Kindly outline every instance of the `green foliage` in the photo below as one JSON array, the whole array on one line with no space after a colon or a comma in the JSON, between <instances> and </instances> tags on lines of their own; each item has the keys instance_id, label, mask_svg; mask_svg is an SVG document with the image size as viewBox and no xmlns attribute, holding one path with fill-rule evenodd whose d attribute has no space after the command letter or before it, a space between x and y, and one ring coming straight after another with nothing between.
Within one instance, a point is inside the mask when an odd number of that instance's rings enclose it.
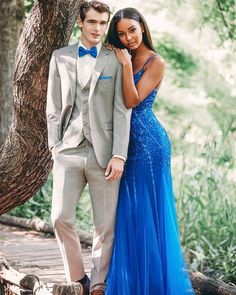
<instances>
[{"instance_id":1,"label":"green foliage","mask_svg":"<svg viewBox=\"0 0 236 295\"><path fill-rule=\"evenodd\" d=\"M74 25L74 26L69 42L69 44L74 44L74 43L78 42L81 32L80 28L78 26L77 21Z\"/></svg>"},{"instance_id":2,"label":"green foliage","mask_svg":"<svg viewBox=\"0 0 236 295\"><path fill-rule=\"evenodd\" d=\"M51 196L52 194L52 175L50 175L47 181L43 187L39 189L39 191L35 194L36 195L24 204L13 209L10 214L14 216L17 216L26 218L30 218L39 217L43 219L48 222L50 221Z\"/></svg>"},{"instance_id":3,"label":"green foliage","mask_svg":"<svg viewBox=\"0 0 236 295\"><path fill-rule=\"evenodd\" d=\"M34 3L34 0L24 0L25 14L27 15L31 9Z\"/></svg>"},{"instance_id":4,"label":"green foliage","mask_svg":"<svg viewBox=\"0 0 236 295\"><path fill-rule=\"evenodd\" d=\"M217 32L220 39L223 43L226 40L236 40L236 25L235 21L236 17L236 4L235 0L214 0L208 1L198 1L199 9L200 9L203 22L204 25L209 24L213 27L213 29Z\"/></svg>"},{"instance_id":5,"label":"green foliage","mask_svg":"<svg viewBox=\"0 0 236 295\"><path fill-rule=\"evenodd\" d=\"M209 111L218 124L223 133L224 134L228 134L227 131L228 128L233 131L236 127L236 109L235 105L236 97L231 95L232 89L225 82L224 77L218 73L216 68L212 68L209 63L204 62L201 66L203 79L201 81L201 87L205 90L206 94L212 101L207 107Z\"/></svg>"},{"instance_id":6,"label":"green foliage","mask_svg":"<svg viewBox=\"0 0 236 295\"><path fill-rule=\"evenodd\" d=\"M190 54L185 51L171 35L167 35L159 41L155 47L156 51L164 58L167 63L174 71L173 81L177 86L184 87L188 86L190 81L191 76L198 70L197 60Z\"/></svg>"},{"instance_id":7,"label":"green foliage","mask_svg":"<svg viewBox=\"0 0 236 295\"><path fill-rule=\"evenodd\" d=\"M236 0L205 0L199 1L189 0L188 3L198 11L196 22L199 27L206 27L210 26L216 33L219 38L221 44L227 41L236 41L236 25L235 21L236 17ZM186 3L186 0L176 0L176 3L180 6Z\"/></svg>"},{"instance_id":8,"label":"green foliage","mask_svg":"<svg viewBox=\"0 0 236 295\"><path fill-rule=\"evenodd\" d=\"M86 231L92 233L93 229L93 220L92 216L91 203L89 194L88 187L86 187L82 195L78 205L76 209L76 217L77 227Z\"/></svg>"},{"instance_id":9,"label":"green foliage","mask_svg":"<svg viewBox=\"0 0 236 295\"><path fill-rule=\"evenodd\" d=\"M224 134L216 139L211 140L205 144L195 157L189 159L183 158L183 166L179 189L176 195L177 198L178 214L180 222L180 231L183 244L188 250L191 267L199 270L208 275L212 276L236 283L236 257L235 253L236 245L236 237L235 233L236 223L235 215L236 205L235 197L236 193L236 185L229 179L235 165L230 139L231 133L229 130L228 134Z\"/></svg>"},{"instance_id":10,"label":"green foliage","mask_svg":"<svg viewBox=\"0 0 236 295\"><path fill-rule=\"evenodd\" d=\"M154 103L154 111L157 112L161 109L164 110L165 114L172 120L174 119L178 120L178 119L180 116L185 114L185 109L179 104L171 103L166 100L163 98L159 96L157 100Z\"/></svg>"}]
</instances>

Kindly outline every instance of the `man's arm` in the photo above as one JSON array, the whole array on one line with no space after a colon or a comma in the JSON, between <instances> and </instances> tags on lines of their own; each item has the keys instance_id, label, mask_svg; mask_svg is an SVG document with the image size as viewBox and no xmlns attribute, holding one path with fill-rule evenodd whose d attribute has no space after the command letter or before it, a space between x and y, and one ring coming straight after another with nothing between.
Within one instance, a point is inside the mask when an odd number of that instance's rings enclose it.
<instances>
[{"instance_id":1,"label":"man's arm","mask_svg":"<svg viewBox=\"0 0 236 295\"><path fill-rule=\"evenodd\" d=\"M127 109L125 106L122 93L122 69L120 63L119 66L116 78L115 89L114 107L113 116L113 152L112 150L113 157L109 162L105 174L107 180L114 180L119 179L122 175L124 168L124 163L127 157L127 153L129 140L130 128L130 123L131 109Z\"/></svg>"},{"instance_id":2,"label":"man's arm","mask_svg":"<svg viewBox=\"0 0 236 295\"><path fill-rule=\"evenodd\" d=\"M49 74L47 94L47 106L46 111L47 117L48 139L49 150L50 149L52 149L54 145L60 141L59 132L59 125L62 105L61 98L61 81L56 61L55 53L53 53L51 58L49 70Z\"/></svg>"},{"instance_id":3,"label":"man's arm","mask_svg":"<svg viewBox=\"0 0 236 295\"><path fill-rule=\"evenodd\" d=\"M126 159L127 158L127 154L130 134L130 125L131 109L126 108L123 97L122 90L122 68L121 64L119 64L116 78L115 87L115 97L114 101L113 120L113 147L112 154L114 155L118 155Z\"/></svg>"}]
</instances>

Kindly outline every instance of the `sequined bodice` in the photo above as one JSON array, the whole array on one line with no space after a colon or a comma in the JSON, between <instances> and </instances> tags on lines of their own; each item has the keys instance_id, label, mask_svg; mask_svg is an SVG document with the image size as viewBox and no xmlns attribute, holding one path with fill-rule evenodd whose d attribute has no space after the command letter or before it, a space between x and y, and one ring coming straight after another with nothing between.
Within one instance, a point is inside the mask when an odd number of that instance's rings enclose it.
<instances>
[{"instance_id":1,"label":"sequined bodice","mask_svg":"<svg viewBox=\"0 0 236 295\"><path fill-rule=\"evenodd\" d=\"M149 162L155 162L160 164L160 162L169 166L170 162L170 153L171 147L169 139L167 133L154 114L152 108L155 98L157 94L157 89L153 89L149 95L137 106L132 110L131 122L130 145L129 143L128 161L131 162L142 164ZM139 81L144 71L142 68L141 70L134 75L134 80L135 84Z\"/></svg>"}]
</instances>

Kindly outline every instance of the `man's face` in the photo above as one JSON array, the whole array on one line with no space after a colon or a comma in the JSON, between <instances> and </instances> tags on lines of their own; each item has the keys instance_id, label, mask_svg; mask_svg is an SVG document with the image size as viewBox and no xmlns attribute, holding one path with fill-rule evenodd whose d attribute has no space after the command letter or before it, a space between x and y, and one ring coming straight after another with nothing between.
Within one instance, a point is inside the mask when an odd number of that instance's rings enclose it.
<instances>
[{"instance_id":1,"label":"man's face","mask_svg":"<svg viewBox=\"0 0 236 295\"><path fill-rule=\"evenodd\" d=\"M106 12L102 13L99 13L92 8L90 8L86 15L86 16L83 22L80 20L78 20L78 24L82 31L81 38L82 43L88 48L90 48L97 45L102 39L105 33L108 23L108 15Z\"/></svg>"}]
</instances>

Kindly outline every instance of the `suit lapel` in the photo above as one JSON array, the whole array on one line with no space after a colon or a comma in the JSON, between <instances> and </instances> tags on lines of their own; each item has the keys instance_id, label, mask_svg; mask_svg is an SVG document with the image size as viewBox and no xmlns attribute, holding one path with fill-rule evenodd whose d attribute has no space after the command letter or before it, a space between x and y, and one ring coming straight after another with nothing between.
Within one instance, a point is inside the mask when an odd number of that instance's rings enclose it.
<instances>
[{"instance_id":1,"label":"suit lapel","mask_svg":"<svg viewBox=\"0 0 236 295\"><path fill-rule=\"evenodd\" d=\"M103 45L102 46L99 55L97 59L96 65L94 71L92 75L90 87L89 96L89 102L92 96L97 83L98 79L108 60L109 55L110 53L108 49Z\"/></svg>"},{"instance_id":2,"label":"suit lapel","mask_svg":"<svg viewBox=\"0 0 236 295\"><path fill-rule=\"evenodd\" d=\"M68 50L68 61L66 64L67 69L71 83L71 88L72 104L73 106L75 99L76 84L77 78L77 53L78 43L75 44L70 46Z\"/></svg>"}]
</instances>

